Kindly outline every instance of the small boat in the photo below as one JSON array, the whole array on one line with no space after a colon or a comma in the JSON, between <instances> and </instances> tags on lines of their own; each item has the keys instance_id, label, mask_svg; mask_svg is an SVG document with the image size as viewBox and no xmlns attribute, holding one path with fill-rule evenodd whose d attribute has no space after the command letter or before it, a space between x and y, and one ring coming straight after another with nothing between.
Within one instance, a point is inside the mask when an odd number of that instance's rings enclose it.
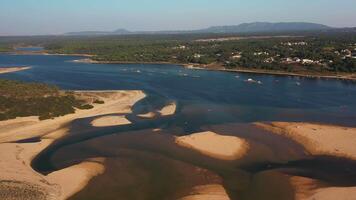
<instances>
[{"instance_id":1,"label":"small boat","mask_svg":"<svg viewBox=\"0 0 356 200\"><path fill-rule=\"evenodd\" d=\"M250 83L255 83L260 85L264 84L260 81L257 81L253 79L250 78L244 81Z\"/></svg>"},{"instance_id":2,"label":"small boat","mask_svg":"<svg viewBox=\"0 0 356 200\"><path fill-rule=\"evenodd\" d=\"M300 82L296 82L296 85L299 86L302 84Z\"/></svg>"},{"instance_id":3,"label":"small boat","mask_svg":"<svg viewBox=\"0 0 356 200\"><path fill-rule=\"evenodd\" d=\"M245 81L251 83L256 83L256 81L250 78Z\"/></svg>"}]
</instances>

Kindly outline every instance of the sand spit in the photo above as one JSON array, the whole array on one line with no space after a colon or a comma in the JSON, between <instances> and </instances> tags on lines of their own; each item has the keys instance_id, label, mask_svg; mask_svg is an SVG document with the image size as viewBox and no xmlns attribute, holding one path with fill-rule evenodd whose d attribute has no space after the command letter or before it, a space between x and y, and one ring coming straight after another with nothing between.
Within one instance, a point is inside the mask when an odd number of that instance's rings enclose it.
<instances>
[{"instance_id":1,"label":"sand spit","mask_svg":"<svg viewBox=\"0 0 356 200\"><path fill-rule=\"evenodd\" d=\"M14 72L26 70L30 69L32 67L8 67L4 68L0 68L0 74L2 74Z\"/></svg>"},{"instance_id":2,"label":"sand spit","mask_svg":"<svg viewBox=\"0 0 356 200\"><path fill-rule=\"evenodd\" d=\"M304 123L293 123L273 122L275 123L267 124L257 123L257 127L258 126L273 132L287 137L303 145L310 154L315 155L326 155L343 157L350 158L356 160L356 128L341 127L328 125L324 125Z\"/></svg>"},{"instance_id":3,"label":"sand spit","mask_svg":"<svg viewBox=\"0 0 356 200\"><path fill-rule=\"evenodd\" d=\"M236 160L243 157L246 154L249 147L248 143L244 140L237 137L231 136L227 136L219 135L213 132L208 131L194 134L188 136L178 137L176 139L176 143L181 146L195 150L203 154L217 159L228 160Z\"/></svg>"},{"instance_id":4,"label":"sand spit","mask_svg":"<svg viewBox=\"0 0 356 200\"><path fill-rule=\"evenodd\" d=\"M261 123L257 123L258 126L289 138L303 145L310 154L315 156L324 155L342 157L355 160L356 158L356 128L340 127L336 126L315 124L303 123L274 122L269 124ZM296 189L296 200L332 200L336 199L345 200L351 200L356 198L356 187L331 187L317 188L315 180L308 180L307 178L297 178L291 179L291 183Z\"/></svg>"},{"instance_id":5,"label":"sand spit","mask_svg":"<svg viewBox=\"0 0 356 200\"><path fill-rule=\"evenodd\" d=\"M106 104L95 104L94 108L90 110L77 110L75 114L72 114L50 120L39 121L37 117L31 117L21 118L0 122L0 167L1 171L0 176L0 195L1 199L31 199L37 200L40 199L66 199L80 190L89 182L91 178L103 173L105 170L102 164L104 160L99 158L94 160L90 159L68 168L53 173L46 176L41 175L33 170L30 165L33 158L55 140L69 133L67 126L75 119L99 116L104 115L122 114L131 112L131 106L146 95L140 91L89 91L83 92L75 91L76 95L80 95L84 98L99 98L104 100ZM39 137L39 141L24 143L15 141L30 139ZM20 191L15 188L22 188ZM16 193L12 192L16 189Z\"/></svg>"},{"instance_id":6,"label":"sand spit","mask_svg":"<svg viewBox=\"0 0 356 200\"><path fill-rule=\"evenodd\" d=\"M53 182L61 186L62 195L62 199L67 199L83 189L89 182L92 178L105 172L105 168L103 164L106 159L98 158L100 159L89 160L73 166L52 173L47 176L47 179L51 182ZM73 179L73 174L75 176Z\"/></svg>"}]
</instances>

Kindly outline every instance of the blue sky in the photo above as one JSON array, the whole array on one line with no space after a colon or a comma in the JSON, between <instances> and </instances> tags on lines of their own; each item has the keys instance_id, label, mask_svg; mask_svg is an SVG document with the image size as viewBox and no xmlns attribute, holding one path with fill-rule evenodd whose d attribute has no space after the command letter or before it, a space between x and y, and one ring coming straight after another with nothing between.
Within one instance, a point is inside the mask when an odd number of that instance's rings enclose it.
<instances>
[{"instance_id":1,"label":"blue sky","mask_svg":"<svg viewBox=\"0 0 356 200\"><path fill-rule=\"evenodd\" d=\"M111 30L122 28L133 30L182 30L203 28L214 25L233 25L245 22L265 21L274 22L294 21L315 22L337 27L356 26L356 0L297 0L293 1L287 0L125 0L13 0L0 0L0 35L25 35L48 34L56 34L73 31L98 30Z\"/></svg>"}]
</instances>

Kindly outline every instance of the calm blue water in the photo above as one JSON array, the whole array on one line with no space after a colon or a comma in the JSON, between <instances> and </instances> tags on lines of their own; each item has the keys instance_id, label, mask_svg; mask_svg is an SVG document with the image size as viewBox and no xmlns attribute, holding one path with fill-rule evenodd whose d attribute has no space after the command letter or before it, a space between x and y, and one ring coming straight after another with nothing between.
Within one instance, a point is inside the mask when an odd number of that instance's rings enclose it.
<instances>
[{"instance_id":1,"label":"calm blue water","mask_svg":"<svg viewBox=\"0 0 356 200\"><path fill-rule=\"evenodd\" d=\"M18 51L31 51L29 52L37 51L41 51L45 49L42 47L19 47L15 49Z\"/></svg>"},{"instance_id":2,"label":"calm blue water","mask_svg":"<svg viewBox=\"0 0 356 200\"><path fill-rule=\"evenodd\" d=\"M204 125L232 122L279 121L306 121L356 126L356 84L348 82L333 80L311 79L294 77L263 75L243 74L197 70L186 69L176 65L138 64L95 64L75 63L71 61L81 57L65 56L17 55L0 54L0 66L32 66L30 70L0 75L0 78L14 79L32 82L43 82L56 85L64 89L79 90L110 90L114 89L125 90L143 90L150 96L140 103L146 109L153 109L161 106L168 101L176 101L180 108L175 125L182 127L188 131L193 131ZM262 85L245 82L249 78L260 81Z\"/></svg>"}]
</instances>

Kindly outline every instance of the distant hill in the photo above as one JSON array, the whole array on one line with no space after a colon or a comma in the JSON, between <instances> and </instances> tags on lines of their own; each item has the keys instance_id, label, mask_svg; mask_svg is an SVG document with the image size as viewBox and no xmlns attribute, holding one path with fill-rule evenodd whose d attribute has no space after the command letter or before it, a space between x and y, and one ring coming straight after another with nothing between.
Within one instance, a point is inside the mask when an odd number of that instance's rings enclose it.
<instances>
[{"instance_id":1,"label":"distant hill","mask_svg":"<svg viewBox=\"0 0 356 200\"><path fill-rule=\"evenodd\" d=\"M204 29L197 30L183 31L175 30L169 31L129 31L125 29L119 29L115 31L109 32L111 31L93 31L73 32L67 33L64 35L89 35L87 36L94 35L118 35L141 34L172 34L195 33L260 33L277 32L300 31L313 31L330 30L334 29L334 28L321 24L301 22L282 22L278 23L260 22L255 22L253 23L244 23L239 25L223 26L215 26Z\"/></svg>"},{"instance_id":2,"label":"distant hill","mask_svg":"<svg viewBox=\"0 0 356 200\"><path fill-rule=\"evenodd\" d=\"M131 34L133 33L125 29L118 29L115 31L89 31L73 32L65 33L65 35L78 36L92 36L99 35L97 36L104 35L126 35Z\"/></svg>"},{"instance_id":3,"label":"distant hill","mask_svg":"<svg viewBox=\"0 0 356 200\"><path fill-rule=\"evenodd\" d=\"M247 33L270 32L277 32L298 31L305 31L322 30L326 30L331 29L333 28L325 25L313 23L297 22L285 22L279 23L259 22L255 22L253 23L244 23L239 25L227 26L216 26L205 29L199 30L199 32L208 33Z\"/></svg>"}]
</instances>

